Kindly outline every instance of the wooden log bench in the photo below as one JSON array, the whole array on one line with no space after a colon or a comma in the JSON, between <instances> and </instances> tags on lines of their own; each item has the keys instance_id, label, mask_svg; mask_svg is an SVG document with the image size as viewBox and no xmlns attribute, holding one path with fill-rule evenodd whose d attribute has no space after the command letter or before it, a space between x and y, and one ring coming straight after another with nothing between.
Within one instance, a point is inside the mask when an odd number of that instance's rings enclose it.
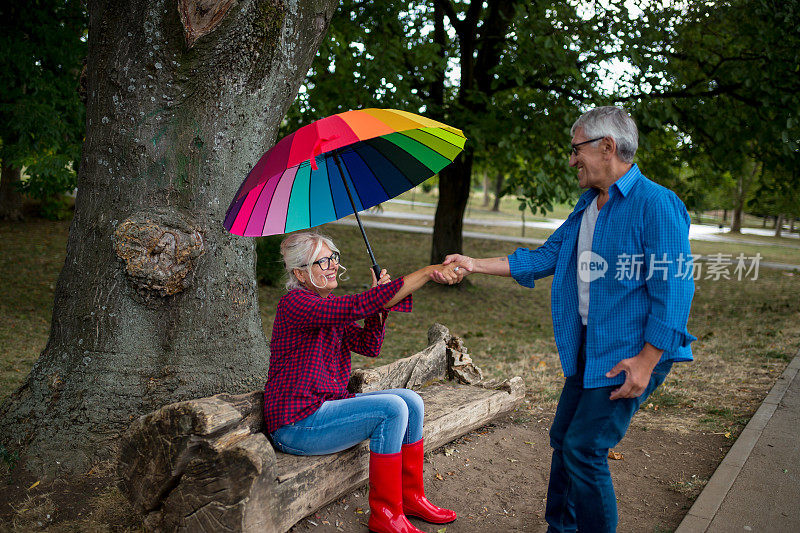
<instances>
[{"instance_id":1,"label":"wooden log bench","mask_svg":"<svg viewBox=\"0 0 800 533\"><path fill-rule=\"evenodd\" d=\"M283 532L309 514L365 483L368 477L368 441L339 453L321 456L295 456L275 451L263 431L262 406L263 392L238 395L225 394L171 404L137 419L122 438L118 470L121 490L144 517L147 530L206 532L235 531ZM520 377L500 381L483 379L480 369L473 364L461 340L451 335L446 327L436 324L429 331L429 346L420 353L378 368L354 371L349 385L350 391L359 392L404 387L416 389L425 401L424 437L427 451L431 451L514 409L524 397L524 385Z\"/></svg>"}]
</instances>

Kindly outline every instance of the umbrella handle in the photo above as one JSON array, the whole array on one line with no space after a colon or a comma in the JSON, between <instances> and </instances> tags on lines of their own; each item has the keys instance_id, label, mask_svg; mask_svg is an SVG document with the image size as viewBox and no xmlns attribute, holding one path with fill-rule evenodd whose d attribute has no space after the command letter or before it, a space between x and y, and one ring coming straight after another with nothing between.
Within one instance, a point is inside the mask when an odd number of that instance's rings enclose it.
<instances>
[{"instance_id":1,"label":"umbrella handle","mask_svg":"<svg viewBox=\"0 0 800 533\"><path fill-rule=\"evenodd\" d=\"M380 280L380 275L381 269L376 260L359 215L353 199L352 194L340 162L338 151L334 151L333 157L338 169L344 185L356 219L366 245L369 256L372 262L372 266L371 267L375 275L376 280Z\"/></svg>"}]
</instances>

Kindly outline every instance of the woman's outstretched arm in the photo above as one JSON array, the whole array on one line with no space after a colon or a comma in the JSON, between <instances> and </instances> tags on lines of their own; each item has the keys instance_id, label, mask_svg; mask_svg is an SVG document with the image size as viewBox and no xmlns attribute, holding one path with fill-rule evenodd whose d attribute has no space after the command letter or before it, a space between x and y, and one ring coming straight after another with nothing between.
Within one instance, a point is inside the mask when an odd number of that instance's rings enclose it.
<instances>
[{"instance_id":1,"label":"woman's outstretched arm","mask_svg":"<svg viewBox=\"0 0 800 533\"><path fill-rule=\"evenodd\" d=\"M451 284L458 282L459 277L454 271L455 265L445 265L440 264L427 266L403 277L403 285L391 300L384 305L387 310L397 304L410 294L432 279L434 275L444 283Z\"/></svg>"}]
</instances>

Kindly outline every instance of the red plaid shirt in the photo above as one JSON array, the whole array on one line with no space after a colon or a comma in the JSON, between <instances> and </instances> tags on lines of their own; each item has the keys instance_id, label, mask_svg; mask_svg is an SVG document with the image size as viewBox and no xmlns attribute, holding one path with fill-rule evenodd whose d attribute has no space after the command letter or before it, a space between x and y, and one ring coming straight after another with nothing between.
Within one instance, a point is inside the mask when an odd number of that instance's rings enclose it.
<instances>
[{"instance_id":1,"label":"red plaid shirt","mask_svg":"<svg viewBox=\"0 0 800 533\"><path fill-rule=\"evenodd\" d=\"M302 419L315 412L324 401L354 397L347 389L351 368L351 351L370 357L378 356L384 337L384 319L387 312L383 307L402 287L404 279L398 278L390 283L378 286L356 295L322 297L306 289L293 289L283 296L278 304L270 346L271 351L267 382L265 386L264 411L267 432L271 433L282 426ZM393 311L411 312L412 302L410 295L393 307ZM355 322L364 318L364 327Z\"/></svg>"}]
</instances>

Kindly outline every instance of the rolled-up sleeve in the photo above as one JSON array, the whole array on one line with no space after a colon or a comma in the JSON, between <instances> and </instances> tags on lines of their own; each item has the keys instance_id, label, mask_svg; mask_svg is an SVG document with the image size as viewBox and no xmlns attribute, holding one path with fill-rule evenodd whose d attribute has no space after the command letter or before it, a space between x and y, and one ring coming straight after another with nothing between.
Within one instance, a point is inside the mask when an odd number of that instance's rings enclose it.
<instances>
[{"instance_id":1,"label":"rolled-up sleeve","mask_svg":"<svg viewBox=\"0 0 800 533\"><path fill-rule=\"evenodd\" d=\"M690 220L684 204L671 192L649 205L645 215L644 242L646 269L646 286L650 303L650 307L645 329L645 341L666 352L673 352L679 348L687 346L697 339L686 330L694 289L691 255L688 236Z\"/></svg>"}]
</instances>

